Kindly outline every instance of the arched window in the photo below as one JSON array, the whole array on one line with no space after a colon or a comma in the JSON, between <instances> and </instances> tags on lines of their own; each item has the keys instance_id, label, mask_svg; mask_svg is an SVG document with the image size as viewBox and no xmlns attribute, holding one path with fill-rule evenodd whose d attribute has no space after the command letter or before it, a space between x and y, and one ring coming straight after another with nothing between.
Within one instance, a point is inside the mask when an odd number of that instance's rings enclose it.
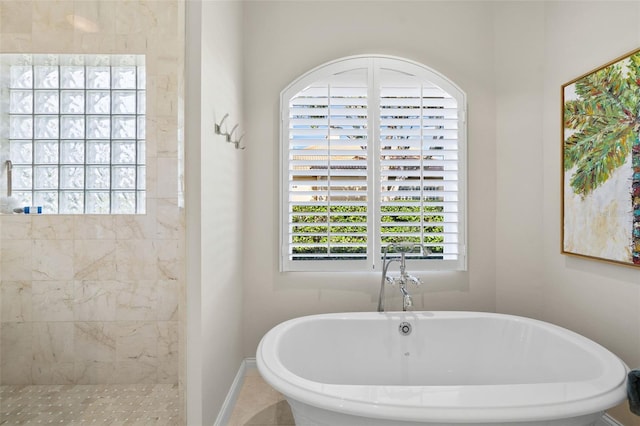
<instances>
[{"instance_id":1,"label":"arched window","mask_svg":"<svg viewBox=\"0 0 640 426\"><path fill-rule=\"evenodd\" d=\"M405 59L382 56L357 56L334 61L313 69L290 84L281 94L281 271L369 271L378 269L383 251L389 243L410 242L422 245L425 249L410 254L412 270L466 270L466 95L451 81L428 67Z\"/></svg>"}]
</instances>

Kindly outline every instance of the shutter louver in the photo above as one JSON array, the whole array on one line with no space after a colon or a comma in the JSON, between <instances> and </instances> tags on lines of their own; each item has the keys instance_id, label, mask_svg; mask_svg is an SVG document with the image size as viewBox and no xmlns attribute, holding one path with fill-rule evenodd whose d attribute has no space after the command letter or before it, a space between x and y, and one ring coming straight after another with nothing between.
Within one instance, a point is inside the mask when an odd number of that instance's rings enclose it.
<instances>
[{"instance_id":1,"label":"shutter louver","mask_svg":"<svg viewBox=\"0 0 640 426\"><path fill-rule=\"evenodd\" d=\"M291 260L367 259L367 218L368 204L367 189L367 90L366 69L305 88L290 100L289 111L289 153L288 186L289 202L288 221L289 231L288 252Z\"/></svg>"},{"instance_id":2,"label":"shutter louver","mask_svg":"<svg viewBox=\"0 0 640 426\"><path fill-rule=\"evenodd\" d=\"M438 87L389 70L383 70L381 74L380 101L380 175L381 195L379 215L381 250L390 243L410 241L421 244L432 253L427 256L413 252L409 256L436 259L456 260L458 256L458 124L457 100Z\"/></svg>"}]
</instances>

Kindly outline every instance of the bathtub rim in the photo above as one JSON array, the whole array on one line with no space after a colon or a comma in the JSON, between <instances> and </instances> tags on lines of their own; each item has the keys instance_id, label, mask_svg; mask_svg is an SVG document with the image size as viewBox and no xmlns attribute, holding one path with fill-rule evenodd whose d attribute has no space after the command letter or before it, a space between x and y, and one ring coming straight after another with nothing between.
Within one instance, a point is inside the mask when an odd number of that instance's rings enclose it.
<instances>
[{"instance_id":1,"label":"bathtub rim","mask_svg":"<svg viewBox=\"0 0 640 426\"><path fill-rule=\"evenodd\" d=\"M628 368L620 358L599 344L586 337L565 328L546 322L530 318L506 314L465 311L412 311L408 312L351 312L310 315L291 319L278 324L266 333L259 343L256 359L259 372L272 387L288 398L327 410L357 416L381 419L408 421L418 421L425 420L452 423L472 420L477 423L539 421L576 417L604 411L626 400L626 376ZM566 334L568 338L597 352L598 359L605 355L608 361L605 367L605 373L620 373L620 379L610 378L605 382L609 387L572 400L540 404L495 405L489 406L485 404L463 407L457 405L415 406L393 403L393 398L376 402L363 400L363 392L373 387L381 391L388 387L398 390L415 391L431 391L431 396L458 393L466 398L503 395L509 398L509 391L520 386L524 387L535 388L540 392L562 392L564 388L575 388L593 380L544 384L457 386L396 386L374 385L338 385L314 382L294 374L285 367L270 349L277 346L284 331L300 322L324 319L375 318L394 316L398 319L417 314L440 318L464 318L483 317L507 319L514 321L531 323L558 333Z\"/></svg>"}]
</instances>

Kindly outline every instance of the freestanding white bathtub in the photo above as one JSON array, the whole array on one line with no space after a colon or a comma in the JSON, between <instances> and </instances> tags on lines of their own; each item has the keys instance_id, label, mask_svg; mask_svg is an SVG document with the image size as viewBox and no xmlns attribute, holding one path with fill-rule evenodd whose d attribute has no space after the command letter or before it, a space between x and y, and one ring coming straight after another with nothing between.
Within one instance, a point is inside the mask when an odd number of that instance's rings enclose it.
<instances>
[{"instance_id":1,"label":"freestanding white bathtub","mask_svg":"<svg viewBox=\"0 0 640 426\"><path fill-rule=\"evenodd\" d=\"M318 315L294 319L276 326L263 337L257 352L257 367L265 380L287 398L298 426L374 426L461 425L576 426L593 425L607 409L622 402L626 397L626 365L616 356L591 340L563 328L531 319L499 314L463 312L390 312L386 313L354 313ZM409 335L401 334L401 323L408 323L412 329Z\"/></svg>"}]
</instances>

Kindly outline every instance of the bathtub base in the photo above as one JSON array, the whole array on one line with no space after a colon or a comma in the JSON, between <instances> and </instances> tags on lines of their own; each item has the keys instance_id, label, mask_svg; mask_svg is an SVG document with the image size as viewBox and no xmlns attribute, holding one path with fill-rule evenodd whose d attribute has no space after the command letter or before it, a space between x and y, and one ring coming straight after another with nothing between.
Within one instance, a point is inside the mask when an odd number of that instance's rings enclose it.
<instances>
[{"instance_id":1,"label":"bathtub base","mask_svg":"<svg viewBox=\"0 0 640 426\"><path fill-rule=\"evenodd\" d=\"M476 426L487 425L487 423L469 422L461 423L423 422L403 421L367 418L326 410L312 406L287 398L287 400L290 406L297 426ZM561 419L527 422L492 422L488 425L495 426L596 426L601 419L604 413L595 413L582 416L565 419Z\"/></svg>"}]
</instances>

